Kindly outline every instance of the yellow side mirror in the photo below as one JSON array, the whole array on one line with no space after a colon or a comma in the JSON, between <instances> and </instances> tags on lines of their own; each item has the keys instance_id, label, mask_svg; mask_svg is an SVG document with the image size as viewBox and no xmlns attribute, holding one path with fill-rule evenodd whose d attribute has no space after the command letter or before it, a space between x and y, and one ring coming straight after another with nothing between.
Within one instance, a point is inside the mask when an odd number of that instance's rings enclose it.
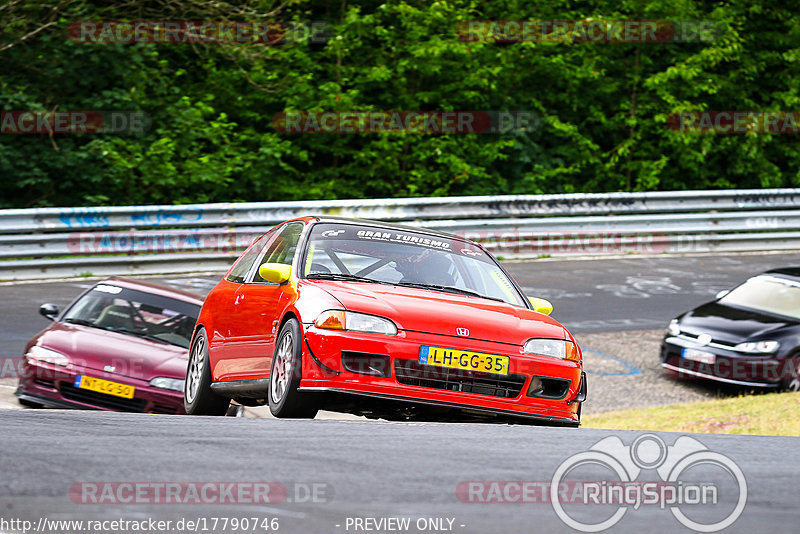
<instances>
[{"instance_id":1,"label":"yellow side mirror","mask_svg":"<svg viewBox=\"0 0 800 534\"><path fill-rule=\"evenodd\" d=\"M278 284L284 284L290 277L291 267L292 266L278 263L265 263L259 267L259 274L265 281Z\"/></svg>"},{"instance_id":2,"label":"yellow side mirror","mask_svg":"<svg viewBox=\"0 0 800 534\"><path fill-rule=\"evenodd\" d=\"M553 310L553 305L547 300L541 298L533 297L528 297L528 299L533 306L534 311L547 315L551 314Z\"/></svg>"}]
</instances>

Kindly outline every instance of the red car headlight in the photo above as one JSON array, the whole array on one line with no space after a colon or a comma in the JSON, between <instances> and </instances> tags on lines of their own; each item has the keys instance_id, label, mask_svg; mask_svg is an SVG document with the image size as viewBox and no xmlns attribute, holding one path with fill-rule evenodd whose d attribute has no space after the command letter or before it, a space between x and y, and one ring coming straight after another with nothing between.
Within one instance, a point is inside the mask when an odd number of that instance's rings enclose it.
<instances>
[{"instance_id":1,"label":"red car headlight","mask_svg":"<svg viewBox=\"0 0 800 534\"><path fill-rule=\"evenodd\" d=\"M529 339L524 346L524 351L527 353L563 359L579 362L580 360L579 350L575 344L569 341L556 339Z\"/></svg>"},{"instance_id":2,"label":"red car headlight","mask_svg":"<svg viewBox=\"0 0 800 534\"><path fill-rule=\"evenodd\" d=\"M324 329L343 330L390 335L396 335L398 331L397 327L391 320L381 317L360 313L341 310L329 310L322 313L315 322L315 326Z\"/></svg>"}]
</instances>

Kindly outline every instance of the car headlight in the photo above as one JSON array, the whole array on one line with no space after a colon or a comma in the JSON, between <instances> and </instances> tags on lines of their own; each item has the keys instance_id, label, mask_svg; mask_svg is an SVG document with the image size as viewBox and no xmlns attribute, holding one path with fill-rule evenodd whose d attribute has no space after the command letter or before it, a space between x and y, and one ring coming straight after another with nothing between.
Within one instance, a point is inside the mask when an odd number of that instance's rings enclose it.
<instances>
[{"instance_id":1,"label":"car headlight","mask_svg":"<svg viewBox=\"0 0 800 534\"><path fill-rule=\"evenodd\" d=\"M66 367L70 365L71 361L68 357L58 352L39 346L32 346L28 351L25 356L29 359Z\"/></svg>"},{"instance_id":2,"label":"car headlight","mask_svg":"<svg viewBox=\"0 0 800 534\"><path fill-rule=\"evenodd\" d=\"M681 331L678 319L672 319L669 324L667 330L670 335L675 336L680 335Z\"/></svg>"},{"instance_id":3,"label":"car headlight","mask_svg":"<svg viewBox=\"0 0 800 534\"><path fill-rule=\"evenodd\" d=\"M365 314L341 310L328 310L321 314L314 323L318 328L329 329L343 330L391 335L396 335L398 331L396 326L391 320L376 316Z\"/></svg>"},{"instance_id":4,"label":"car headlight","mask_svg":"<svg viewBox=\"0 0 800 534\"><path fill-rule=\"evenodd\" d=\"M576 362L580 360L579 352L576 345L570 341L554 339L529 339L524 346L524 353L546 356L563 359L571 360Z\"/></svg>"},{"instance_id":5,"label":"car headlight","mask_svg":"<svg viewBox=\"0 0 800 534\"><path fill-rule=\"evenodd\" d=\"M736 345L732 350L745 353L754 353L767 354L775 352L780 348L780 342L769 340L767 341L747 342Z\"/></svg>"},{"instance_id":6,"label":"car headlight","mask_svg":"<svg viewBox=\"0 0 800 534\"><path fill-rule=\"evenodd\" d=\"M149 383L150 386L157 388L175 391L184 391L184 380L166 377L157 377L152 379Z\"/></svg>"}]
</instances>

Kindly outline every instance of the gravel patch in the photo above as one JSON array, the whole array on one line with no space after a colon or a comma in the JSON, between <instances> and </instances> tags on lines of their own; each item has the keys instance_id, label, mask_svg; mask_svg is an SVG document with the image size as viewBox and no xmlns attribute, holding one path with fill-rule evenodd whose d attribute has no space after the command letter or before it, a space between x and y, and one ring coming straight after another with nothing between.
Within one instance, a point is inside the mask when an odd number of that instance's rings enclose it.
<instances>
[{"instance_id":1,"label":"gravel patch","mask_svg":"<svg viewBox=\"0 0 800 534\"><path fill-rule=\"evenodd\" d=\"M741 393L742 388L705 380L674 379L666 375L660 365L659 355L663 329L585 334L575 335L576 340L583 350L584 366L587 375L588 391L587 400L583 406L583 414L592 414L623 409L678 404L731 396Z\"/></svg>"}]
</instances>

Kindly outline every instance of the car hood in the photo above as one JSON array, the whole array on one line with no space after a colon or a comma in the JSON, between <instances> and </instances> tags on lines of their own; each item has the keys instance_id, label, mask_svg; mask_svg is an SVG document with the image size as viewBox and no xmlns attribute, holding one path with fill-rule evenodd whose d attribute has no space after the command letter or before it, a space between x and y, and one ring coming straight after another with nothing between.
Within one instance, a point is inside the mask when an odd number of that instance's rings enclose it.
<instances>
[{"instance_id":1,"label":"car hood","mask_svg":"<svg viewBox=\"0 0 800 534\"><path fill-rule=\"evenodd\" d=\"M38 345L60 353L72 359L76 368L102 371L108 366L115 367L113 374L150 381L157 376L183 379L187 368L188 350L177 346L151 341L133 336L80 325L73 325L59 322L42 332L34 342Z\"/></svg>"},{"instance_id":2,"label":"car hood","mask_svg":"<svg viewBox=\"0 0 800 534\"><path fill-rule=\"evenodd\" d=\"M687 313L679 319L681 330L690 334L697 335L704 333L711 335L713 339L729 343L739 343L753 339L766 339L772 334L779 334L779 330L800 324L800 322L784 317L727 305L717 301L702 305Z\"/></svg>"},{"instance_id":3,"label":"car hood","mask_svg":"<svg viewBox=\"0 0 800 534\"><path fill-rule=\"evenodd\" d=\"M469 338L521 345L529 339L536 337L560 339L567 339L566 331L555 319L525 308L482 298L422 289L376 284L368 284L356 282L326 282L324 288L349 310L385 317L394 321L401 330L447 335L458 336L457 329L464 328L469 330Z\"/></svg>"}]
</instances>

